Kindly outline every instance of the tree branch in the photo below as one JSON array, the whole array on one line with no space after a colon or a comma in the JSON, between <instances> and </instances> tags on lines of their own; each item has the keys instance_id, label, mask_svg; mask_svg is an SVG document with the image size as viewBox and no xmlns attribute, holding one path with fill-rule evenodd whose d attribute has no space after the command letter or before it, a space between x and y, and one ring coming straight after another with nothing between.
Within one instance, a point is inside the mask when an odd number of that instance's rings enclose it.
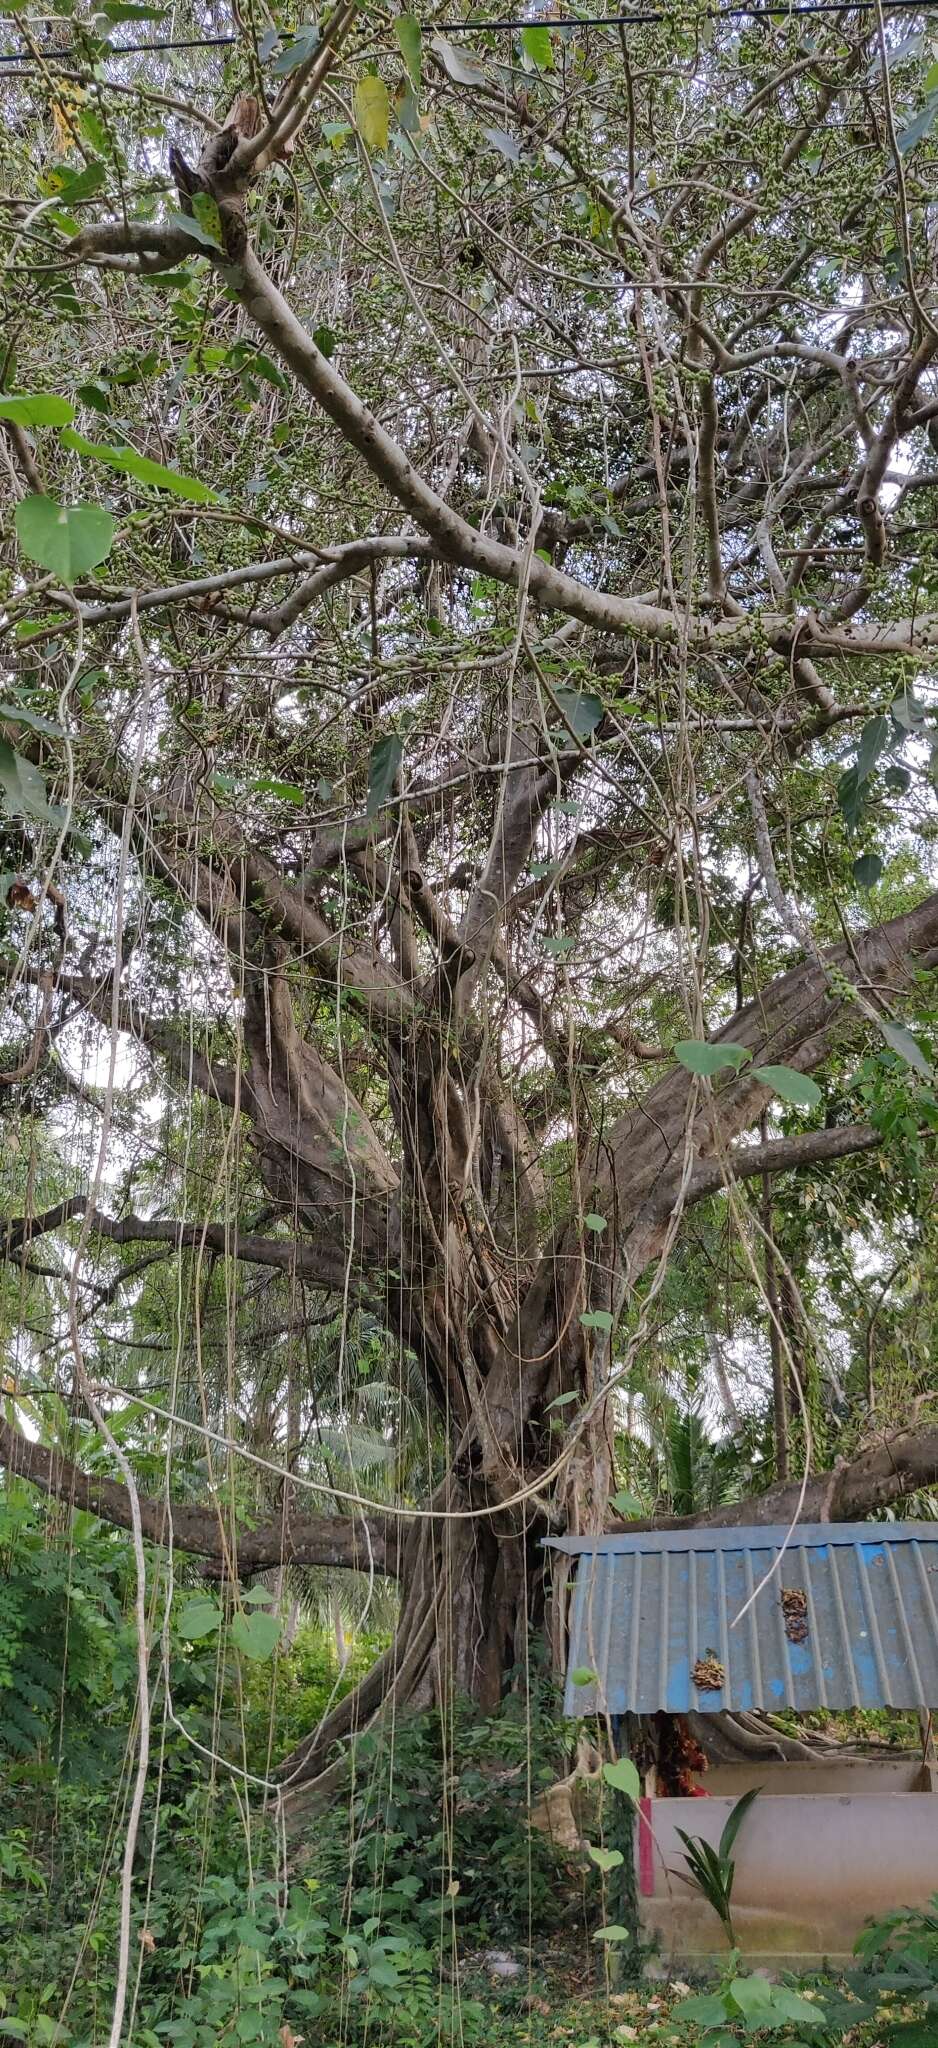
<instances>
[{"instance_id":1,"label":"tree branch","mask_svg":"<svg viewBox=\"0 0 938 2048\"><path fill-rule=\"evenodd\" d=\"M133 1214L114 1220L99 1213L94 1216L92 1231L114 1244L145 1242L164 1244L176 1250L204 1248L214 1255L264 1265L328 1289L341 1289L345 1283L347 1262L340 1243L330 1244L322 1232L314 1239L279 1239L232 1231L226 1224L172 1219L146 1219Z\"/></svg>"},{"instance_id":2,"label":"tree branch","mask_svg":"<svg viewBox=\"0 0 938 2048\"><path fill-rule=\"evenodd\" d=\"M801 1480L778 1483L762 1493L694 1516L649 1519L615 1523L615 1529L632 1532L654 1529L788 1525L797 1517L802 1523L860 1520L938 1481L938 1426L931 1425L918 1429L910 1428L882 1438L836 1469L810 1476L799 1516Z\"/></svg>"},{"instance_id":3,"label":"tree branch","mask_svg":"<svg viewBox=\"0 0 938 2048\"><path fill-rule=\"evenodd\" d=\"M48 1210L34 1217L26 1216L9 1218L2 1227L0 1238L0 1251L7 1260L23 1247L39 1237L57 1229L65 1222L84 1214L87 1205L86 1196L76 1195L60 1202Z\"/></svg>"},{"instance_id":4,"label":"tree branch","mask_svg":"<svg viewBox=\"0 0 938 2048\"><path fill-rule=\"evenodd\" d=\"M682 639L690 652L745 652L768 642L778 654L840 655L853 658L916 653L938 646L938 614L924 613L885 625L827 624L812 614L761 612L714 620L697 613L680 620L671 610L640 599L598 590L542 561L479 532L436 492L307 333L250 248L245 248L235 265L227 254L212 260L224 266L246 312L300 384L312 396L395 499L431 539L440 557L515 589L526 586L532 598L546 610L560 612L603 633L675 646ZM191 253L191 240L179 231L146 224L121 222L90 228L74 238L69 251L79 261L105 261L122 267L136 256L144 270L164 269Z\"/></svg>"},{"instance_id":5,"label":"tree branch","mask_svg":"<svg viewBox=\"0 0 938 2048\"><path fill-rule=\"evenodd\" d=\"M866 1125L847 1125L802 1133L794 1137L769 1141L765 1144L730 1150L724 1161L715 1159L698 1168L692 1175L686 1198L688 1205L722 1188L726 1183L767 1173L775 1174L836 1160L874 1147L883 1142L881 1134Z\"/></svg>"},{"instance_id":6,"label":"tree branch","mask_svg":"<svg viewBox=\"0 0 938 2048\"><path fill-rule=\"evenodd\" d=\"M376 1571L393 1577L398 1573L400 1540L405 1525L396 1517L280 1517L255 1529L239 1531L233 1543L225 1528L220 1509L168 1503L141 1495L139 1503L143 1535L157 1545L172 1541L175 1547L208 1560L216 1569L206 1575L222 1575L227 1555L235 1556L240 1576L288 1563ZM125 1486L113 1479L88 1476L72 1459L26 1438L14 1425L0 1416L0 1466L34 1485L43 1493L120 1528L131 1528L130 1496Z\"/></svg>"}]
</instances>

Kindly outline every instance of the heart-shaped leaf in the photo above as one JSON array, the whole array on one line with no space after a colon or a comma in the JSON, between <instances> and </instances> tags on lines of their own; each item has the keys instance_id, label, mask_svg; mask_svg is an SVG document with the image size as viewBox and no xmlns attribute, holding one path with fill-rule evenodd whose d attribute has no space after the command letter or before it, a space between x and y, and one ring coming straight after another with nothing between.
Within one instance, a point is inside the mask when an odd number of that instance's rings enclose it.
<instances>
[{"instance_id":1,"label":"heart-shaped leaf","mask_svg":"<svg viewBox=\"0 0 938 2048\"><path fill-rule=\"evenodd\" d=\"M570 1673L570 1680L573 1685L580 1688L585 1688L597 1682L597 1673L589 1667L578 1667Z\"/></svg>"},{"instance_id":2,"label":"heart-shaped leaf","mask_svg":"<svg viewBox=\"0 0 938 2048\"><path fill-rule=\"evenodd\" d=\"M98 506L62 506L49 496L37 495L23 498L15 509L15 526L20 545L28 557L65 583L73 583L107 558L113 544L115 523L110 513Z\"/></svg>"},{"instance_id":3,"label":"heart-shaped leaf","mask_svg":"<svg viewBox=\"0 0 938 2048\"><path fill-rule=\"evenodd\" d=\"M387 149L389 136L390 114L390 101L387 87L382 79L376 76L366 76L360 80L355 90L354 101L356 121L360 133L368 148L381 152Z\"/></svg>"},{"instance_id":4,"label":"heart-shaped leaf","mask_svg":"<svg viewBox=\"0 0 938 2048\"><path fill-rule=\"evenodd\" d=\"M633 1801L638 1801L641 1791L641 1783L638 1771L633 1762L625 1757L603 1765L603 1780L613 1789L620 1792Z\"/></svg>"},{"instance_id":5,"label":"heart-shaped leaf","mask_svg":"<svg viewBox=\"0 0 938 2048\"><path fill-rule=\"evenodd\" d=\"M854 880L859 887L869 891L880 879L884 871L884 863L878 854L871 852L860 856L853 862L852 871Z\"/></svg>"},{"instance_id":6,"label":"heart-shaped leaf","mask_svg":"<svg viewBox=\"0 0 938 2048\"><path fill-rule=\"evenodd\" d=\"M584 1218L584 1225L586 1229L597 1234L604 1232L607 1227L607 1219L594 1212L588 1212Z\"/></svg>"},{"instance_id":7,"label":"heart-shaped leaf","mask_svg":"<svg viewBox=\"0 0 938 2048\"><path fill-rule=\"evenodd\" d=\"M608 1850L592 1845L588 1845L588 1854L592 1862L605 1874L622 1865L624 1861L622 1852L614 1849Z\"/></svg>"},{"instance_id":8,"label":"heart-shaped leaf","mask_svg":"<svg viewBox=\"0 0 938 2048\"><path fill-rule=\"evenodd\" d=\"M754 1075L782 1099L790 1103L814 1107L822 1100L822 1090L812 1078L786 1065L766 1065L753 1069Z\"/></svg>"},{"instance_id":9,"label":"heart-shaped leaf","mask_svg":"<svg viewBox=\"0 0 938 2048\"><path fill-rule=\"evenodd\" d=\"M700 1076L711 1076L726 1070L738 1071L751 1057L751 1052L743 1046L729 1042L719 1043L691 1040L677 1042L673 1048L675 1058L691 1073Z\"/></svg>"},{"instance_id":10,"label":"heart-shaped leaf","mask_svg":"<svg viewBox=\"0 0 938 2048\"><path fill-rule=\"evenodd\" d=\"M485 85L485 73L476 65L465 59L442 34L436 33L432 39L432 45L450 79L457 83L468 86Z\"/></svg>"},{"instance_id":11,"label":"heart-shaped leaf","mask_svg":"<svg viewBox=\"0 0 938 2048\"><path fill-rule=\"evenodd\" d=\"M558 687L553 693L559 709L577 737L584 740L589 738L601 721L604 713L603 701L594 693L577 691L566 687Z\"/></svg>"},{"instance_id":12,"label":"heart-shaped leaf","mask_svg":"<svg viewBox=\"0 0 938 2048\"><path fill-rule=\"evenodd\" d=\"M610 1924L596 1931L593 1936L594 1942L610 1943L614 1944L628 1941L631 1937L628 1929L619 1924Z\"/></svg>"},{"instance_id":13,"label":"heart-shaped leaf","mask_svg":"<svg viewBox=\"0 0 938 2048\"><path fill-rule=\"evenodd\" d=\"M594 1309L582 1313L579 1319L582 1326L588 1329L597 1329L607 1332L612 1331L614 1320L613 1315L608 1310Z\"/></svg>"},{"instance_id":14,"label":"heart-shaped leaf","mask_svg":"<svg viewBox=\"0 0 938 2048\"><path fill-rule=\"evenodd\" d=\"M180 1634L185 1640L194 1641L207 1636L219 1628L221 1621L221 1610L217 1603L203 1598L188 1602L178 1617L177 1626Z\"/></svg>"},{"instance_id":15,"label":"heart-shaped leaf","mask_svg":"<svg viewBox=\"0 0 938 2048\"><path fill-rule=\"evenodd\" d=\"M281 1619L278 1615L267 1612L256 1611L251 1613L237 1615L232 1622L230 1633L233 1644L252 1661L260 1662L267 1661L272 1655L279 1641L281 1632Z\"/></svg>"}]
</instances>

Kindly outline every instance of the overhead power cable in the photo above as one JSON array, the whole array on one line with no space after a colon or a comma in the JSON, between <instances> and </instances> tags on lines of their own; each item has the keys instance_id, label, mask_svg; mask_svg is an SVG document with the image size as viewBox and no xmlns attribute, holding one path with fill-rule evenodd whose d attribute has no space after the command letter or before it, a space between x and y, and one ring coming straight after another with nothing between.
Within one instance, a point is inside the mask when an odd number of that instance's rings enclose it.
<instances>
[{"instance_id":1,"label":"overhead power cable","mask_svg":"<svg viewBox=\"0 0 938 2048\"><path fill-rule=\"evenodd\" d=\"M555 30L586 28L606 29L673 22L681 18L658 10L635 10L611 15L569 16L560 19L537 17L498 19L479 18L437 23L431 26L449 35L462 35L474 32L517 32L539 26ZM686 24L725 20L778 20L837 14L877 14L881 0L802 0L802 4L784 5L731 6L702 9L683 18ZM110 44L103 53L104 59L138 54L233 46L243 39L233 34ZM45 45L35 53L29 49L0 53L0 64L34 65L40 58L53 61L83 53L76 43L57 48ZM928 13L938 11L938 0L884 0L888 12ZM288 43L292 38L285 32L279 39Z\"/></svg>"}]
</instances>

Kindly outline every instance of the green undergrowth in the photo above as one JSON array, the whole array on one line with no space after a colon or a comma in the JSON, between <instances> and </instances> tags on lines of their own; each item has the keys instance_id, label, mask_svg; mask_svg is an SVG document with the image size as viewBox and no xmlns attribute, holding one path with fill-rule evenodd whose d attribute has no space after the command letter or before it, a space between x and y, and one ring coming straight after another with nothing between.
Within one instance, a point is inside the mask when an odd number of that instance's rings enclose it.
<instances>
[{"instance_id":1,"label":"green undergrowth","mask_svg":"<svg viewBox=\"0 0 938 2048\"><path fill-rule=\"evenodd\" d=\"M285 1861L275 1804L262 1779L382 1646L361 1641L340 1673L331 1636L307 1627L275 1659L253 1660L220 1634L194 1636L189 1626L155 1630L151 1685L154 1746L133 1873L130 1990L122 2042L132 2048L488 2048L490 2043L573 2043L575 2048L733 2048L736 2042L787 2048L938 2048L938 1912L898 1913L867 1934L855 1973L836 1985L769 1984L733 1961L719 1985L644 1982L629 1904L627 1798L606 1801L599 1854L558 1848L528 1821L540 1795L570 1770L571 1731L546 1670L526 1666L495 1716L458 1701L446 1717L428 1709L358 1739L344 1781ZM135 1707L134 1639L128 1620L127 1549L79 1515L64 1549L34 1507L14 1493L0 1524L0 2048L98 2048L107 2038L115 1996L121 1868L130 1777L127 1738Z\"/></svg>"}]
</instances>

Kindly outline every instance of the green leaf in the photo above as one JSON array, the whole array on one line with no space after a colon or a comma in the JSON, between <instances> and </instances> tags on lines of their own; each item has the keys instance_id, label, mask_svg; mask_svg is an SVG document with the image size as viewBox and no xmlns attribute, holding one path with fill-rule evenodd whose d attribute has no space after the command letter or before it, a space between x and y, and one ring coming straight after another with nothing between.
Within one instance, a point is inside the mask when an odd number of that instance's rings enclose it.
<instances>
[{"instance_id":1,"label":"green leaf","mask_svg":"<svg viewBox=\"0 0 938 2048\"><path fill-rule=\"evenodd\" d=\"M75 416L75 408L70 402L54 394L40 394L10 395L0 394L0 418L25 427L48 426L60 427L68 424Z\"/></svg>"},{"instance_id":2,"label":"green leaf","mask_svg":"<svg viewBox=\"0 0 938 2048\"><path fill-rule=\"evenodd\" d=\"M938 93L932 93L909 123L896 137L896 146L901 154L907 154L921 140L930 133L938 111Z\"/></svg>"},{"instance_id":3,"label":"green leaf","mask_svg":"<svg viewBox=\"0 0 938 2048\"><path fill-rule=\"evenodd\" d=\"M98 159L89 163L80 171L71 171L63 166L57 169L58 192L61 198L70 207L94 195L107 180L107 165Z\"/></svg>"},{"instance_id":4,"label":"green leaf","mask_svg":"<svg viewBox=\"0 0 938 2048\"><path fill-rule=\"evenodd\" d=\"M422 32L418 19L412 15L400 15L395 22L395 33L410 79L414 93L419 92L421 80L422 52Z\"/></svg>"},{"instance_id":5,"label":"green leaf","mask_svg":"<svg viewBox=\"0 0 938 2048\"><path fill-rule=\"evenodd\" d=\"M786 1065L766 1065L753 1069L754 1075L782 1099L790 1103L814 1107L822 1100L822 1090L812 1078Z\"/></svg>"},{"instance_id":6,"label":"green leaf","mask_svg":"<svg viewBox=\"0 0 938 2048\"><path fill-rule=\"evenodd\" d=\"M180 1635L187 1640L194 1641L207 1636L219 1628L221 1621L221 1609L216 1602L202 1598L189 1601L178 1617L177 1626Z\"/></svg>"},{"instance_id":7,"label":"green leaf","mask_svg":"<svg viewBox=\"0 0 938 2048\"><path fill-rule=\"evenodd\" d=\"M715 1043L693 1040L677 1042L673 1048L675 1058L693 1075L710 1076L729 1069L737 1072L751 1057L751 1053L747 1048L731 1042Z\"/></svg>"},{"instance_id":8,"label":"green leaf","mask_svg":"<svg viewBox=\"0 0 938 2048\"><path fill-rule=\"evenodd\" d=\"M113 544L115 523L110 513L97 506L62 506L48 496L36 495L22 499L15 509L15 526L20 545L27 556L65 583L72 583L84 576L107 557Z\"/></svg>"},{"instance_id":9,"label":"green leaf","mask_svg":"<svg viewBox=\"0 0 938 2048\"><path fill-rule=\"evenodd\" d=\"M865 809L868 792L858 776L856 769L852 768L846 771L839 779L837 787L837 801L849 832L857 829Z\"/></svg>"},{"instance_id":10,"label":"green leaf","mask_svg":"<svg viewBox=\"0 0 938 2048\"><path fill-rule=\"evenodd\" d=\"M329 361L334 354L336 346L336 337L333 331L326 326L320 326L313 331L313 340L320 353Z\"/></svg>"},{"instance_id":11,"label":"green leaf","mask_svg":"<svg viewBox=\"0 0 938 2048\"><path fill-rule=\"evenodd\" d=\"M485 74L478 66L465 59L442 34L436 33L432 39L432 46L439 58L447 74L453 82L467 86L477 86L486 84Z\"/></svg>"},{"instance_id":12,"label":"green leaf","mask_svg":"<svg viewBox=\"0 0 938 2048\"><path fill-rule=\"evenodd\" d=\"M356 122L363 139L368 147L379 152L387 151L390 121L390 101L387 87L382 78L375 76L365 76L357 84L354 96L354 105Z\"/></svg>"},{"instance_id":13,"label":"green leaf","mask_svg":"<svg viewBox=\"0 0 938 2048\"><path fill-rule=\"evenodd\" d=\"M590 1231L599 1235L607 1229L607 1219L594 1212L588 1212L584 1218L584 1227Z\"/></svg>"},{"instance_id":14,"label":"green leaf","mask_svg":"<svg viewBox=\"0 0 938 2048\"><path fill-rule=\"evenodd\" d=\"M320 40L320 31L315 23L304 23L299 26L294 37L277 58L272 68L274 75L281 77L287 76L306 62L314 55Z\"/></svg>"},{"instance_id":15,"label":"green leaf","mask_svg":"<svg viewBox=\"0 0 938 2048\"><path fill-rule=\"evenodd\" d=\"M583 1327L589 1329L597 1329L607 1332L612 1330L614 1322L613 1315L608 1310L594 1309L581 1314L579 1320Z\"/></svg>"},{"instance_id":16,"label":"green leaf","mask_svg":"<svg viewBox=\"0 0 938 2048\"><path fill-rule=\"evenodd\" d=\"M204 233L219 249L224 249L224 238L221 215L217 202L209 193L195 192L190 196L193 216Z\"/></svg>"},{"instance_id":17,"label":"green leaf","mask_svg":"<svg viewBox=\"0 0 938 2048\"><path fill-rule=\"evenodd\" d=\"M111 409L111 398L106 385L100 380L96 380L80 385L75 394L81 403L103 414L109 413Z\"/></svg>"},{"instance_id":18,"label":"green leaf","mask_svg":"<svg viewBox=\"0 0 938 2048\"><path fill-rule=\"evenodd\" d=\"M572 951L576 943L575 937L569 934L545 936L543 940L543 949L549 956L560 957Z\"/></svg>"},{"instance_id":19,"label":"green leaf","mask_svg":"<svg viewBox=\"0 0 938 2048\"><path fill-rule=\"evenodd\" d=\"M553 693L559 709L577 737L583 740L588 739L600 723L604 714L604 707L601 699L592 692L581 692L565 687L557 687Z\"/></svg>"},{"instance_id":20,"label":"green leaf","mask_svg":"<svg viewBox=\"0 0 938 2048\"><path fill-rule=\"evenodd\" d=\"M270 1588L259 1585L255 1585L242 1595L242 1605L259 1605L266 1604L269 1608L272 1597Z\"/></svg>"},{"instance_id":21,"label":"green leaf","mask_svg":"<svg viewBox=\"0 0 938 2048\"><path fill-rule=\"evenodd\" d=\"M170 492L174 495L194 503L220 503L218 494L201 481L166 467L139 454L130 447L116 448L108 444L96 444L72 429L67 427L61 435L66 446L91 459L99 461L114 470L130 476L136 480Z\"/></svg>"},{"instance_id":22,"label":"green leaf","mask_svg":"<svg viewBox=\"0 0 938 2048\"><path fill-rule=\"evenodd\" d=\"M728 2017L727 2007L723 1997L718 1994L699 1994L684 1999L671 2008L670 2018L681 2024L688 2023L698 2027L711 2028L725 2023Z\"/></svg>"},{"instance_id":23,"label":"green leaf","mask_svg":"<svg viewBox=\"0 0 938 2048\"><path fill-rule=\"evenodd\" d=\"M570 1680L573 1685L580 1688L585 1688L597 1682L597 1673L589 1667L578 1667L570 1673Z\"/></svg>"},{"instance_id":24,"label":"green leaf","mask_svg":"<svg viewBox=\"0 0 938 2048\"><path fill-rule=\"evenodd\" d=\"M816 2026L825 2024L825 2014L823 2010L785 1985L772 1986L773 1996L772 2005L774 2014L788 2022L801 2025Z\"/></svg>"},{"instance_id":25,"label":"green leaf","mask_svg":"<svg viewBox=\"0 0 938 2048\"><path fill-rule=\"evenodd\" d=\"M399 1972L388 1958L380 1958L370 1966L368 1972L369 1980L380 1987L389 1989L397 1987L400 1982Z\"/></svg>"},{"instance_id":26,"label":"green leaf","mask_svg":"<svg viewBox=\"0 0 938 2048\"><path fill-rule=\"evenodd\" d=\"M622 1852L614 1849L608 1850L588 1844L588 1854L592 1862L605 1874L622 1865L624 1861Z\"/></svg>"},{"instance_id":27,"label":"green leaf","mask_svg":"<svg viewBox=\"0 0 938 2048\"><path fill-rule=\"evenodd\" d=\"M246 1657L255 1662L266 1662L272 1655L280 1639L282 1625L280 1615L256 1611L249 1614L238 1614L232 1621L230 1633L232 1642Z\"/></svg>"},{"instance_id":28,"label":"green leaf","mask_svg":"<svg viewBox=\"0 0 938 2048\"><path fill-rule=\"evenodd\" d=\"M610 1505L617 1513L625 1518L634 1518L643 1514L643 1504L635 1495L623 1489L618 1491L611 1499Z\"/></svg>"},{"instance_id":29,"label":"green leaf","mask_svg":"<svg viewBox=\"0 0 938 2048\"><path fill-rule=\"evenodd\" d=\"M905 733L920 731L926 720L927 707L915 698L914 690L908 688L891 703L890 710L892 719Z\"/></svg>"},{"instance_id":30,"label":"green leaf","mask_svg":"<svg viewBox=\"0 0 938 2048\"><path fill-rule=\"evenodd\" d=\"M580 1399L576 1391L566 1391L553 1398L548 1405L548 1410L565 1406Z\"/></svg>"},{"instance_id":31,"label":"green leaf","mask_svg":"<svg viewBox=\"0 0 938 2048\"><path fill-rule=\"evenodd\" d=\"M262 777L253 782L251 786L254 791L265 794L270 794L282 800L301 807L305 802L305 792L300 786L268 777Z\"/></svg>"},{"instance_id":32,"label":"green leaf","mask_svg":"<svg viewBox=\"0 0 938 2048\"><path fill-rule=\"evenodd\" d=\"M884 863L878 854L871 852L858 857L853 863L852 873L857 886L865 890L871 890L880 879L884 871Z\"/></svg>"},{"instance_id":33,"label":"green leaf","mask_svg":"<svg viewBox=\"0 0 938 2048\"><path fill-rule=\"evenodd\" d=\"M197 218L176 210L169 210L166 215L166 225L183 232L193 240L211 251L218 252L221 247L217 235L207 230Z\"/></svg>"},{"instance_id":34,"label":"green leaf","mask_svg":"<svg viewBox=\"0 0 938 2048\"><path fill-rule=\"evenodd\" d=\"M763 1788L755 1786L743 1794L734 1806L727 1820L721 1835L718 1852L719 1860L724 1861L728 1859L743 1821L749 1809Z\"/></svg>"},{"instance_id":35,"label":"green leaf","mask_svg":"<svg viewBox=\"0 0 938 2048\"><path fill-rule=\"evenodd\" d=\"M639 1799L641 1792L641 1783L638 1771L632 1761L627 1758L621 1758L603 1765L603 1776L605 1783L615 1790L622 1793L634 1802Z\"/></svg>"},{"instance_id":36,"label":"green leaf","mask_svg":"<svg viewBox=\"0 0 938 2048\"><path fill-rule=\"evenodd\" d=\"M611 1924L598 1929L592 1937L594 1942L611 1943L618 1943L628 1941L631 1937L628 1929L619 1924Z\"/></svg>"},{"instance_id":37,"label":"green leaf","mask_svg":"<svg viewBox=\"0 0 938 2048\"><path fill-rule=\"evenodd\" d=\"M907 1027L881 1018L877 1018L878 1029L889 1046L906 1063L926 1079L933 1079L933 1068L931 1062Z\"/></svg>"},{"instance_id":38,"label":"green leaf","mask_svg":"<svg viewBox=\"0 0 938 2048\"><path fill-rule=\"evenodd\" d=\"M0 719L25 726L41 734L59 738L64 736L62 726L25 706L14 702L0 702Z\"/></svg>"},{"instance_id":39,"label":"green leaf","mask_svg":"<svg viewBox=\"0 0 938 2048\"><path fill-rule=\"evenodd\" d=\"M747 2019L771 2012L774 1988L766 1979L757 1977L733 1978L727 1990L728 2001Z\"/></svg>"},{"instance_id":40,"label":"green leaf","mask_svg":"<svg viewBox=\"0 0 938 2048\"><path fill-rule=\"evenodd\" d=\"M56 805L50 805L45 792L45 777L33 762L27 762L22 754L16 754L7 739L0 739L0 790L4 796L4 810L9 817L34 817L45 825L56 825L63 815Z\"/></svg>"},{"instance_id":41,"label":"green leaf","mask_svg":"<svg viewBox=\"0 0 938 2048\"><path fill-rule=\"evenodd\" d=\"M856 773L859 784L868 779L890 739L890 722L884 715L878 715L864 725L861 733L856 764Z\"/></svg>"},{"instance_id":42,"label":"green leaf","mask_svg":"<svg viewBox=\"0 0 938 2048\"><path fill-rule=\"evenodd\" d=\"M133 21L160 20L168 10L166 6L144 4L144 0L101 0L100 10L111 23L119 23Z\"/></svg>"},{"instance_id":43,"label":"green leaf","mask_svg":"<svg viewBox=\"0 0 938 2048\"><path fill-rule=\"evenodd\" d=\"M542 25L533 25L522 29L520 38L522 49L539 71L553 68L553 54L549 29Z\"/></svg>"},{"instance_id":44,"label":"green leaf","mask_svg":"<svg viewBox=\"0 0 938 2048\"><path fill-rule=\"evenodd\" d=\"M404 749L403 741L399 735L392 733L377 741L371 749L368 768L368 788L366 814L369 818L375 816L392 794L394 783L402 761Z\"/></svg>"}]
</instances>

